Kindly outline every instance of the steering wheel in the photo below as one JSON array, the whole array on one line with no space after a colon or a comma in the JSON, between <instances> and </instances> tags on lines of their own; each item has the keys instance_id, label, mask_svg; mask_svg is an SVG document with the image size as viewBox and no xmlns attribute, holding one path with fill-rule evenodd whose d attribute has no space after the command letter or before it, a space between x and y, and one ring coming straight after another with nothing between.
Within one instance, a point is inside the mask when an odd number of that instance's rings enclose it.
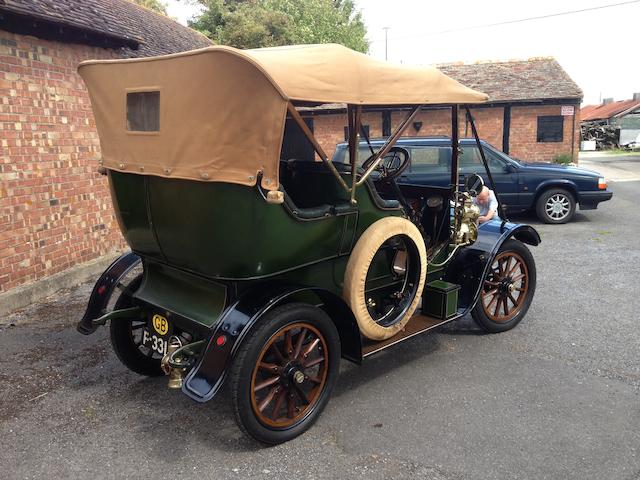
<instances>
[{"instance_id":1,"label":"steering wheel","mask_svg":"<svg viewBox=\"0 0 640 480\"><path fill-rule=\"evenodd\" d=\"M379 173L377 180L388 179L394 179L401 175L410 164L410 155L408 150L402 147L394 146L389 151L383 158L374 171ZM375 155L372 155L363 163L362 168L366 171L373 163Z\"/></svg>"}]
</instances>

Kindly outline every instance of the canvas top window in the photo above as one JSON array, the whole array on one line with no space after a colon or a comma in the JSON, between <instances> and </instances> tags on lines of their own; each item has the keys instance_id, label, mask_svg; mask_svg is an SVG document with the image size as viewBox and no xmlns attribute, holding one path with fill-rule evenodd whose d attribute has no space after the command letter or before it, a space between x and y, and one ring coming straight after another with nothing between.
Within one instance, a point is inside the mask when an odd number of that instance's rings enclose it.
<instances>
[{"instance_id":1,"label":"canvas top window","mask_svg":"<svg viewBox=\"0 0 640 480\"><path fill-rule=\"evenodd\" d=\"M132 132L160 132L160 91L150 91L127 92L126 99L126 130Z\"/></svg>"}]
</instances>

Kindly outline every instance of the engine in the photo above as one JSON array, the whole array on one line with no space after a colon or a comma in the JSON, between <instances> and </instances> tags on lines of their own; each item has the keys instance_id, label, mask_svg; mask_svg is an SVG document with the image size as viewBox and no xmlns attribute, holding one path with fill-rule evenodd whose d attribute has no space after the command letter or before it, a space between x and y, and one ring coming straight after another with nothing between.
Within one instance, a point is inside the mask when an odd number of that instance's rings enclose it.
<instances>
[{"instance_id":1,"label":"engine","mask_svg":"<svg viewBox=\"0 0 640 480\"><path fill-rule=\"evenodd\" d=\"M454 210L454 222L453 243L460 246L469 245L476 241L478 234L478 220L480 213L478 206L474 205L472 199L471 195L465 192L457 192L458 198Z\"/></svg>"}]
</instances>

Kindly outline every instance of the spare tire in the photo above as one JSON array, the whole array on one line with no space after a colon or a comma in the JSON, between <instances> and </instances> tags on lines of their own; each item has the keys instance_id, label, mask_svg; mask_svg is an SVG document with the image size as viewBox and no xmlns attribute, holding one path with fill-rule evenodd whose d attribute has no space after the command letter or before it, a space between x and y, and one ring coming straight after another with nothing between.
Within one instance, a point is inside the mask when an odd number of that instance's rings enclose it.
<instances>
[{"instance_id":1,"label":"spare tire","mask_svg":"<svg viewBox=\"0 0 640 480\"><path fill-rule=\"evenodd\" d=\"M420 300L426 278L427 262L426 248L421 233L411 221L401 217L386 217L370 225L357 242L347 264L344 281L343 295L353 312L363 336L375 340L382 340L392 337L404 327L413 314Z\"/></svg>"}]
</instances>

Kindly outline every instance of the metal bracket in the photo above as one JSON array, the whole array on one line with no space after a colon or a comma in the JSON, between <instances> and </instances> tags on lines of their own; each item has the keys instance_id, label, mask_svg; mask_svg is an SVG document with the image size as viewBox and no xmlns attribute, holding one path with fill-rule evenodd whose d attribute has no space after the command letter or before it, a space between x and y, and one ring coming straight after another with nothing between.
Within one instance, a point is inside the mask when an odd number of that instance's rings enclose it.
<instances>
[{"instance_id":1,"label":"metal bracket","mask_svg":"<svg viewBox=\"0 0 640 480\"><path fill-rule=\"evenodd\" d=\"M200 355L208 343L208 339L204 339L184 345L179 348L172 353L170 355L167 362L171 368L188 368L193 365L196 356Z\"/></svg>"},{"instance_id":2,"label":"metal bracket","mask_svg":"<svg viewBox=\"0 0 640 480\"><path fill-rule=\"evenodd\" d=\"M124 318L130 318L133 316L141 316L142 312L141 308L137 306L129 308L124 309L114 310L105 314L98 318L92 320L92 325L97 326L101 326L105 325L107 321L112 320Z\"/></svg>"}]
</instances>

